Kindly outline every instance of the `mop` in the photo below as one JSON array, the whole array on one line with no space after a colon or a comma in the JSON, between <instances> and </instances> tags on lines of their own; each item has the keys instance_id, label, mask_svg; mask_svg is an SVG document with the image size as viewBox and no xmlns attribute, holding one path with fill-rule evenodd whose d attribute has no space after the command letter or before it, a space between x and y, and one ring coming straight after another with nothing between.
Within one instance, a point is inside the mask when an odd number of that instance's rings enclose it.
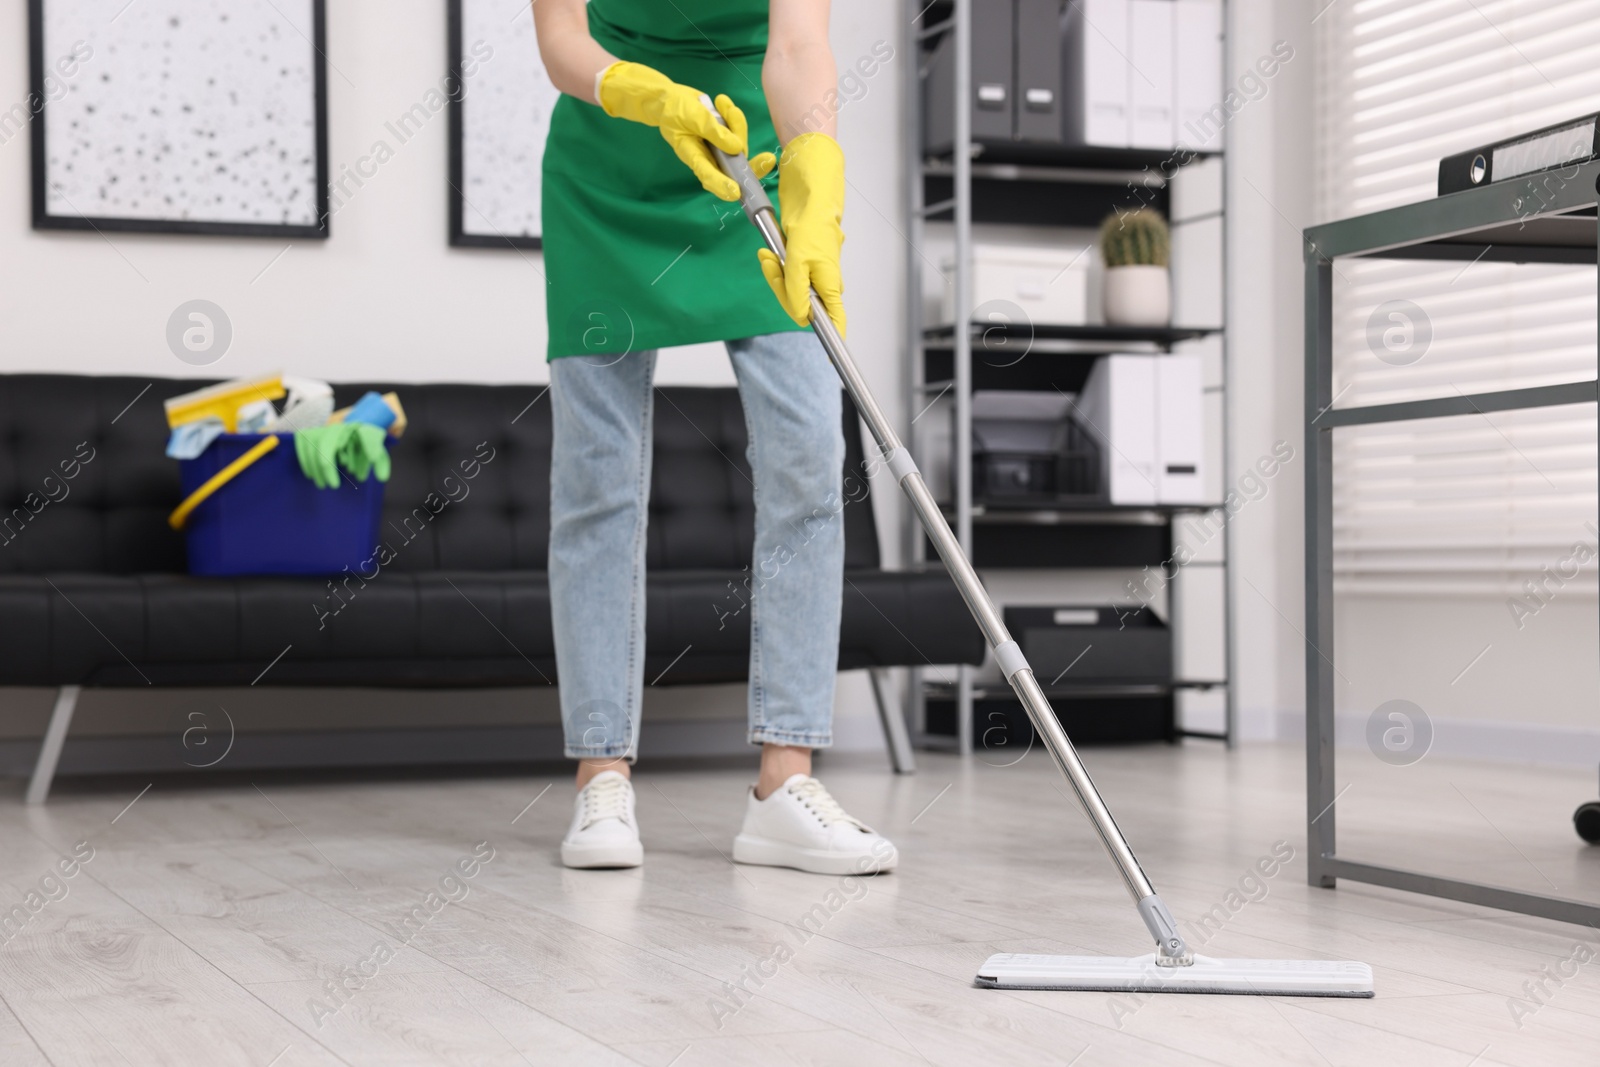
<instances>
[{"instance_id":1,"label":"mop","mask_svg":"<svg viewBox=\"0 0 1600 1067\"><path fill-rule=\"evenodd\" d=\"M979 970L975 984L988 988L1149 993L1167 992L1348 997L1374 997L1373 979L1369 965L1346 961L1283 961L1209 958L1192 953L1168 908L1154 890L1062 728L1020 648L1007 631L1000 612L986 592L914 462L872 394L815 290L810 293L811 325L882 454L882 462L901 487L984 635L997 663L1026 710L1031 723L1073 789L1118 870L1156 946L1155 952L1132 958L995 954ZM783 238L772 204L744 155L733 157L711 146L723 171L738 184L743 211L781 262L785 255ZM717 114L709 98L701 97L706 107Z\"/></svg>"}]
</instances>

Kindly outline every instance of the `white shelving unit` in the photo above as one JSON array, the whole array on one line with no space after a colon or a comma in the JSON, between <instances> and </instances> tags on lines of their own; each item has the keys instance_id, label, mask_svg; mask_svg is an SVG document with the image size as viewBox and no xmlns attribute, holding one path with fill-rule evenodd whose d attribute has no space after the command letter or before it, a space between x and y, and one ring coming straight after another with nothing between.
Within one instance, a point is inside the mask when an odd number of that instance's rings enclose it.
<instances>
[{"instance_id":1,"label":"white shelving unit","mask_svg":"<svg viewBox=\"0 0 1600 1067\"><path fill-rule=\"evenodd\" d=\"M906 0L902 66L906 104L903 151L908 159L906 201L908 444L916 456L930 455L932 417L917 417L947 394L954 402L948 438L950 518L961 545L986 578L998 574L989 537L1024 528L1033 546L1052 539L1061 542L1059 559L1033 564L1065 570L1118 568L1117 553L1106 546L1164 541L1169 546L1187 518L1208 516L1214 526L1220 505L1201 507L1068 507L1016 513L974 506L971 401L975 384L972 255L975 206L985 209L1009 201L1013 212L1044 204L1050 227L1097 225L1120 195L1148 199L1165 210L1172 198L1161 165L1172 152L980 145L973 140L968 100L972 97L972 24L975 0ZM1236 708L1228 526L1222 515L1221 552L1180 567L1165 589L1166 621L1173 634L1176 679L1162 686L1056 686L1047 690L1061 715L1081 701L1167 702L1170 737L1197 736L1235 743ZM977 368L980 388L1047 388L1056 372L1081 375L1095 356L1117 352L1163 352L1206 337L1218 338L1208 395L1216 399L1210 453L1222 469L1211 481L1226 490L1229 480L1226 330L1220 323L1149 330L1097 326L1032 326L1028 368L1005 376L987 362ZM974 709L978 701L1011 701L1008 688L983 682L984 669L961 666L953 682L930 680L927 669L912 670L907 711L920 744L971 753L976 747ZM1183 634L1177 608L1186 578L1208 568L1220 573L1221 677L1186 677ZM931 44L947 34L954 35L954 144L949 156L930 157L923 146L923 86ZM966 329L926 322L924 291L929 225L947 220L953 252L954 323L970 323ZM1184 728L1184 694L1207 690L1222 693L1219 729ZM1208 239L1222 242L1224 212L1219 171L1215 185L1215 211L1201 211L1174 230L1175 247L1203 231L1186 227L1211 223ZM934 566L920 530L907 523L908 557L916 565ZM953 729L930 730L929 703L953 705ZM1012 332L985 324L977 349L1019 340ZM1164 561L1158 557L1125 564L1131 574ZM1222 152L1201 157L1221 168ZM1224 279L1217 313L1227 306ZM1219 267L1225 267L1225 248L1218 248ZM1014 227L1026 220L1003 218Z\"/></svg>"}]
</instances>

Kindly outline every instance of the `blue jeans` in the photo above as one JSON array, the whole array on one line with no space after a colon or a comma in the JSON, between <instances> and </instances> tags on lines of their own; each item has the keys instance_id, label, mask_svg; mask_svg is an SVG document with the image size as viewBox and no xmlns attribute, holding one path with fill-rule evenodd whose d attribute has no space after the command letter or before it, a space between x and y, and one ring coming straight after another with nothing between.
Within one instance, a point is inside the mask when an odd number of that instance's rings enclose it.
<instances>
[{"instance_id":1,"label":"blue jeans","mask_svg":"<svg viewBox=\"0 0 1600 1067\"><path fill-rule=\"evenodd\" d=\"M646 532L650 491L654 368L657 354L653 349L623 355L568 356L550 362L553 429L549 574L566 755L575 758L636 757L644 662ZM830 745L844 558L840 383L813 333L780 333L726 342L745 412L756 507L754 557L747 578L751 632L748 696L749 742L822 747ZM705 610L723 615L727 604L708 603Z\"/></svg>"}]
</instances>

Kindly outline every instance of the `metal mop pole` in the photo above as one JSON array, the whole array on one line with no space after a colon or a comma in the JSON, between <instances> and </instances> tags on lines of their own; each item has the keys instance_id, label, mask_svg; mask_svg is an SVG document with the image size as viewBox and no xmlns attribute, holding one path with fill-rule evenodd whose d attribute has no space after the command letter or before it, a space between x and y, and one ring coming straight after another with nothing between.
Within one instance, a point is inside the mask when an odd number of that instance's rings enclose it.
<instances>
[{"instance_id":1,"label":"metal mop pole","mask_svg":"<svg viewBox=\"0 0 1600 1067\"><path fill-rule=\"evenodd\" d=\"M877 402L815 291L810 296L812 326L882 453L882 461L898 481L987 640L995 658L1061 772L1065 775L1118 869L1158 947L1157 962L1165 966L1186 966L1193 960L1171 914L1156 893L1061 726L1017 643L1013 640L915 464ZM712 147L724 171L739 185L743 210L780 261L785 257L784 239L771 203L744 156L732 157Z\"/></svg>"}]
</instances>

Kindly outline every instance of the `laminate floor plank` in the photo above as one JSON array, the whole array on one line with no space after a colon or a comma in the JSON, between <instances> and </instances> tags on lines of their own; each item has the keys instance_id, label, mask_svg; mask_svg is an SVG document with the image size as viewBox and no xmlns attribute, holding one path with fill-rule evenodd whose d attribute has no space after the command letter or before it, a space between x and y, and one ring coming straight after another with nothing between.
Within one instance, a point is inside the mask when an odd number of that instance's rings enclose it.
<instances>
[{"instance_id":1,"label":"laminate floor plank","mask_svg":"<svg viewBox=\"0 0 1600 1067\"><path fill-rule=\"evenodd\" d=\"M762 1064L768 1067L854 1067L869 1063L877 1067L926 1067L927 1061L916 1055L889 1048L843 1030L815 1030L781 1035L781 1043L775 1044L769 1040L744 1036L704 1038L691 1042L640 1042L620 1045L616 1048L644 1067L748 1067L752 1064Z\"/></svg>"},{"instance_id":2,"label":"laminate floor plank","mask_svg":"<svg viewBox=\"0 0 1600 1067\"><path fill-rule=\"evenodd\" d=\"M638 872L558 872L570 885L592 880L617 913L638 930L606 933L569 921L536 905L541 894L528 888L513 897L474 884L492 870L495 860L484 866L457 901L445 904L416 927L409 946L449 967L609 1045L674 1035L689 1040L718 1032L704 1004L717 990L722 977L693 969L651 950L648 935L655 923L634 912L627 898ZM257 847L248 861L323 901L384 930L404 922L408 910L426 899L427 887L404 888L397 883L369 893L354 892L313 855L289 850L266 852ZM828 1026L824 1022L764 1001L726 1024L734 1032L794 1031ZM456 855L444 847L431 866L408 859L403 870L448 870ZM377 869L358 859L348 864L358 885L378 881Z\"/></svg>"},{"instance_id":3,"label":"laminate floor plank","mask_svg":"<svg viewBox=\"0 0 1600 1067\"><path fill-rule=\"evenodd\" d=\"M194 951L99 883L92 864L74 877L67 895L43 908L0 952L0 995L50 1061L59 1064L170 1064L176 1067L262 1066L287 1049L297 1053L287 1064L332 1064L339 1059L304 1036L263 1002L221 974ZM93 862L106 858L101 848Z\"/></svg>"},{"instance_id":4,"label":"laminate floor plank","mask_svg":"<svg viewBox=\"0 0 1600 1067\"><path fill-rule=\"evenodd\" d=\"M448 1064L454 1067L525 1067L529 1064L573 1063L603 1067L625 1067L634 1059L517 1001L449 969L391 974L382 970L335 997L323 982L311 981L252 984L250 990L334 1050L350 1065L378 1067Z\"/></svg>"},{"instance_id":5,"label":"laminate floor plank","mask_svg":"<svg viewBox=\"0 0 1600 1067\"><path fill-rule=\"evenodd\" d=\"M369 956L376 940L385 934L211 846L192 847L174 846L157 858L112 852L101 854L94 872L102 883L184 942L214 966L240 984L337 978L343 968ZM444 970L441 965L397 943L394 958L383 965L387 975Z\"/></svg>"},{"instance_id":6,"label":"laminate floor plank","mask_svg":"<svg viewBox=\"0 0 1600 1067\"><path fill-rule=\"evenodd\" d=\"M0 1063L22 1067L38 1067L49 1063L43 1052L29 1034L21 1022L4 1001L0 998Z\"/></svg>"}]
</instances>

